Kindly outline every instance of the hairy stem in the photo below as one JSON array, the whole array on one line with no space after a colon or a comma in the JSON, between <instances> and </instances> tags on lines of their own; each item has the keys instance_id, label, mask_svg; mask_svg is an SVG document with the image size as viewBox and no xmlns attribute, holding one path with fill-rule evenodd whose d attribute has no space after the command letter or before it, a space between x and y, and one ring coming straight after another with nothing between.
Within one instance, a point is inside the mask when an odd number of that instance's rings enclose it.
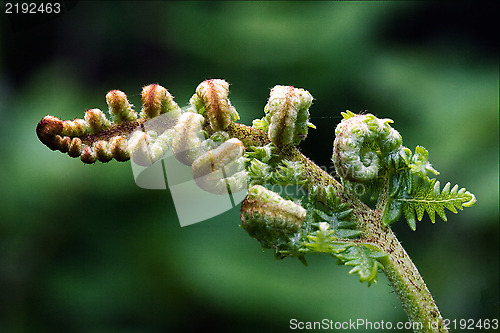
<instances>
[{"instance_id":1,"label":"hairy stem","mask_svg":"<svg viewBox=\"0 0 500 333\"><path fill-rule=\"evenodd\" d=\"M421 323L421 327L414 331L419 332L448 332L444 326L443 319L421 275L391 229L382 224L381 210L387 200L380 200L376 211L372 210L355 196L351 194L334 178L302 154L298 149L291 145L280 146L279 152L282 157L294 161L299 161L303 163L306 171L305 176L307 180L306 186L332 186L343 202L348 202L353 210L354 221L363 233L362 238L366 239L380 247L389 256L383 261L385 274L392 285L411 321ZM233 123L226 129L232 137L238 138L247 146L261 146L270 142L266 132L241 124Z\"/></svg>"}]
</instances>

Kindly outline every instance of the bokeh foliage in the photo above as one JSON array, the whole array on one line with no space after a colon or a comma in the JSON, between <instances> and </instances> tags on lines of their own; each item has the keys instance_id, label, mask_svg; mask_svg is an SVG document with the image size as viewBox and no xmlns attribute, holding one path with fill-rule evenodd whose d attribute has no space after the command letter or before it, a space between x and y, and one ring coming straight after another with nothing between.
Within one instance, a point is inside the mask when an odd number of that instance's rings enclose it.
<instances>
[{"instance_id":1,"label":"bokeh foliage","mask_svg":"<svg viewBox=\"0 0 500 333\"><path fill-rule=\"evenodd\" d=\"M70 331L75 332L186 332L215 327L218 332L287 332L290 318L309 321L327 318L337 321L362 318L374 321L404 321L405 315L382 274L378 285L368 288L326 256L311 256L307 269L297 260L274 261L272 254L262 252L258 244L239 228L239 210L235 209L203 223L183 228L179 227L169 192L145 190L135 186L129 162L87 165L47 149L36 139L35 126L47 113L63 119L81 118L88 107L106 109L104 95L113 88L125 91L134 105L140 105L140 87L156 82L168 88L181 106L186 104L198 83L207 78L223 78L232 84L230 99L246 124L262 116L270 88L279 83L305 88L315 97L310 118L317 127L301 145L301 150L329 171L334 171L330 160L334 129L343 110L362 111L393 119L408 148L421 144L430 151L430 160L446 180L463 185L478 196L475 207L434 225L425 217L414 233L401 223L393 227L430 288L445 318L499 318L499 245L499 180L498 37L492 5L463 2L117 2L65 1L65 13L51 20L0 16L0 276L0 332Z\"/></svg>"}]
</instances>

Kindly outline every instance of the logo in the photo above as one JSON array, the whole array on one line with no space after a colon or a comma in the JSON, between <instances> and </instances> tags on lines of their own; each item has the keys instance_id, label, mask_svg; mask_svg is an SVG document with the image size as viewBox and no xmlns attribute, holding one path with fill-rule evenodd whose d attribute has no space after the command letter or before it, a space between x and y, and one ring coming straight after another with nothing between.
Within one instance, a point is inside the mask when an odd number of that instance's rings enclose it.
<instances>
[{"instance_id":1,"label":"logo","mask_svg":"<svg viewBox=\"0 0 500 333\"><path fill-rule=\"evenodd\" d=\"M132 170L135 182L140 188L155 190L170 190L177 215L181 226L185 226L198 223L221 214L240 204L244 199L247 193L247 182L243 155L244 147L240 141L234 138L223 141L224 137L217 133L207 138L202 129L203 119L201 115L190 112L185 112L178 116L172 116L167 113L154 118L142 124L136 128L129 140L130 153Z\"/></svg>"}]
</instances>

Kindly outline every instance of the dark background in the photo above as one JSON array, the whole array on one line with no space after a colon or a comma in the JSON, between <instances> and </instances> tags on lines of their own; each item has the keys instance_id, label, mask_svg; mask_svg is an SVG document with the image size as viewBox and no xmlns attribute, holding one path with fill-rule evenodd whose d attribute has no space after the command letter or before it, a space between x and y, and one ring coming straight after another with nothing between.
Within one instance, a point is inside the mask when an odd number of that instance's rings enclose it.
<instances>
[{"instance_id":1,"label":"dark background","mask_svg":"<svg viewBox=\"0 0 500 333\"><path fill-rule=\"evenodd\" d=\"M445 319L490 319L499 317L499 201L498 12L493 2L147 2L123 2L63 1L61 15L6 15L4 1L0 21L0 332L187 332L214 329L218 332L286 332L292 317L302 321L335 320L406 321L406 315L383 273L377 285L366 287L328 256L310 255L308 268L295 259L275 261L270 251L261 251L259 244L240 229L238 208L202 223L180 228L168 191L143 190L135 185L129 162L88 165L42 146L34 131L39 120L48 113L63 119L81 118L88 107L106 110L105 93L120 88L139 109L141 86L156 82L168 88L181 106L186 105L198 83L208 78L223 78L231 83L231 99L245 124L262 115L270 89L278 83L308 89L315 99L310 111L317 127L301 145L302 151L320 165L329 168L334 129L343 110L362 111L393 119L407 146L425 145L443 186L448 181L466 188L477 195L478 203L458 215L448 212L448 221L432 225L426 216L413 233L402 220L393 227L423 276Z\"/></svg>"}]
</instances>

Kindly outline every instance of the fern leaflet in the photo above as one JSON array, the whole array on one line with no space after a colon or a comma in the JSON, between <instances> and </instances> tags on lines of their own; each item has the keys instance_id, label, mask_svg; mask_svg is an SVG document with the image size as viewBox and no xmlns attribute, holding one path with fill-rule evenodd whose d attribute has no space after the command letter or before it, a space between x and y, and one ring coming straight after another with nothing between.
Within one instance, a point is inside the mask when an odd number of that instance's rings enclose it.
<instances>
[{"instance_id":1,"label":"fern leaflet","mask_svg":"<svg viewBox=\"0 0 500 333\"><path fill-rule=\"evenodd\" d=\"M430 179L428 184L420 177L413 188L410 196L406 198L399 198L395 200L402 202L402 210L406 219L413 230L416 228L415 213L418 221L421 221L426 210L433 224L435 221L435 213L437 213L442 220L447 221L447 218L444 209L445 208L457 214L457 208L461 210L465 207L470 207L474 205L476 201L475 196L464 188L459 189L459 185L455 185L452 189L449 181L440 191L440 182L435 179Z\"/></svg>"},{"instance_id":2,"label":"fern leaflet","mask_svg":"<svg viewBox=\"0 0 500 333\"><path fill-rule=\"evenodd\" d=\"M368 244L356 244L348 247L345 251L333 255L346 266L350 266L354 267L348 272L352 274L356 273L359 277L361 282L367 282L369 286L372 283L377 283L377 275L378 269L383 269L384 267L380 261L388 255L377 248L378 247L373 246L373 250Z\"/></svg>"}]
</instances>

